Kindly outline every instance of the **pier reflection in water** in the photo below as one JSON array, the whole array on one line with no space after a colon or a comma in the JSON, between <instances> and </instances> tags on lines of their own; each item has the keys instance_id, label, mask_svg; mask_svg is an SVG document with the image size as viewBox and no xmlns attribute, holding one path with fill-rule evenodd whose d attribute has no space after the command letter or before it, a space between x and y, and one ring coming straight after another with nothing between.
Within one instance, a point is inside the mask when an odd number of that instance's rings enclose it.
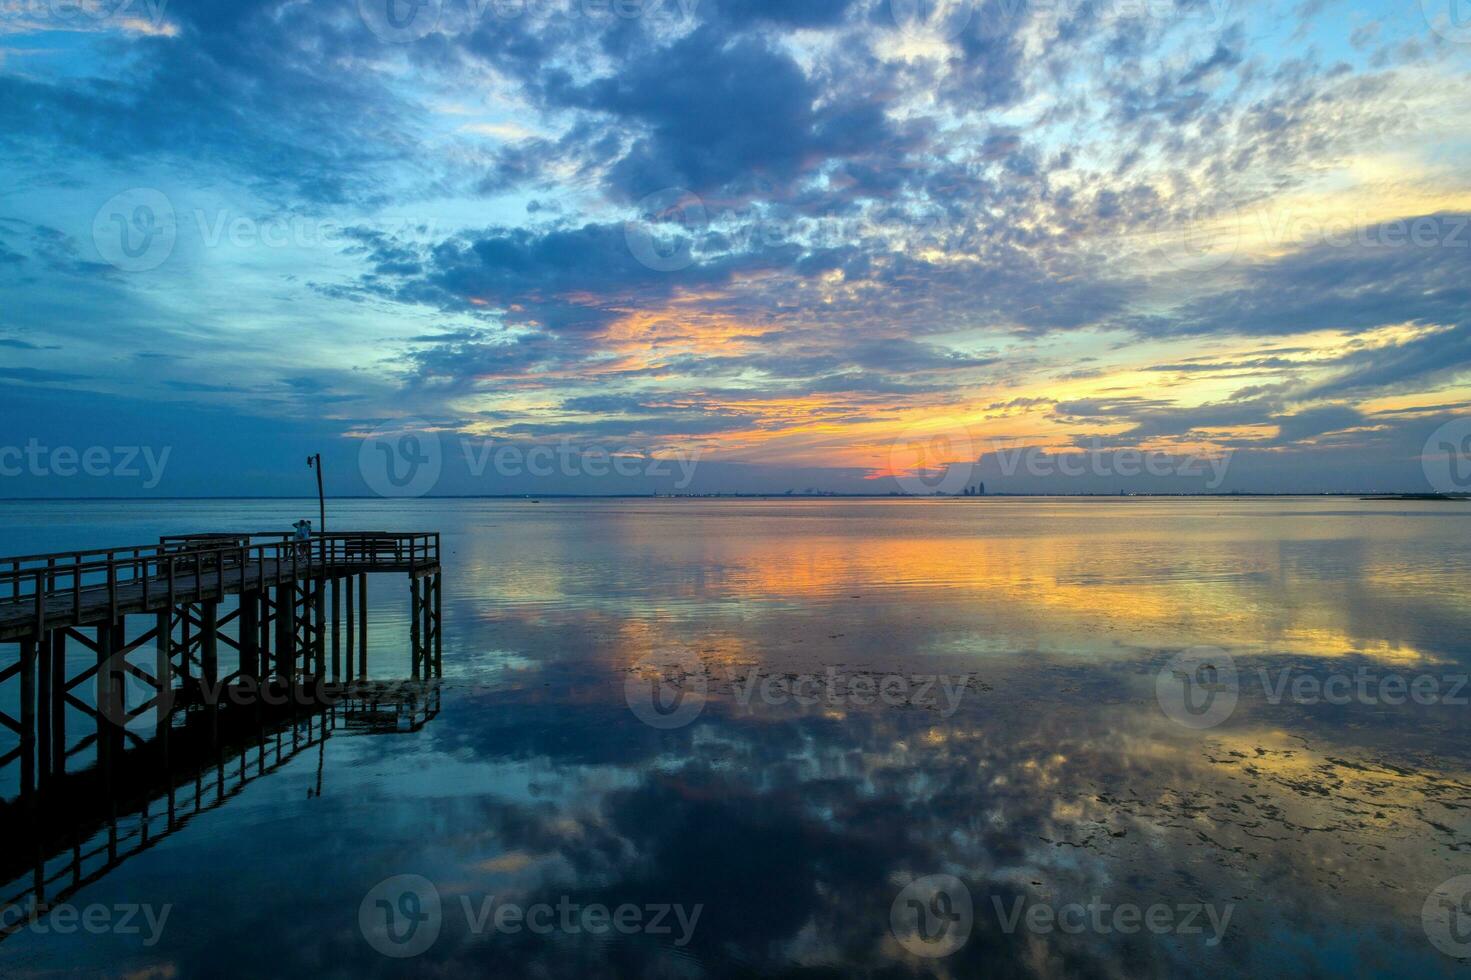
<instances>
[{"instance_id":1,"label":"pier reflection in water","mask_svg":"<svg viewBox=\"0 0 1471 980\"><path fill-rule=\"evenodd\" d=\"M125 862L188 827L199 814L224 806L254 781L266 777L306 753L314 752L317 795L322 791L326 743L330 738L415 733L439 714L440 696L437 681L399 682L355 682L313 690L283 691L273 702L180 712L167 738L148 739L113 759L109 765L62 773L33 790L0 802L0 838L7 842L0 863L0 906L7 913L0 925L0 942L120 867Z\"/></svg>"}]
</instances>

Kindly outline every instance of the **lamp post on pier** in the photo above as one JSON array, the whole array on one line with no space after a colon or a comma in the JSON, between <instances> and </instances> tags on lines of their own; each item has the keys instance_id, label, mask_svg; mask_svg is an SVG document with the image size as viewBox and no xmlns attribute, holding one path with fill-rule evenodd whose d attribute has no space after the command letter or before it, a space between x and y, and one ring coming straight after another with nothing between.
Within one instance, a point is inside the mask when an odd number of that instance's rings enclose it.
<instances>
[{"instance_id":1,"label":"lamp post on pier","mask_svg":"<svg viewBox=\"0 0 1471 980\"><path fill-rule=\"evenodd\" d=\"M319 533L325 536L325 502L323 486L323 478L321 454L317 453L307 457L308 467L315 470L319 501ZM326 542L324 537L322 541L322 555L324 566L326 561Z\"/></svg>"}]
</instances>

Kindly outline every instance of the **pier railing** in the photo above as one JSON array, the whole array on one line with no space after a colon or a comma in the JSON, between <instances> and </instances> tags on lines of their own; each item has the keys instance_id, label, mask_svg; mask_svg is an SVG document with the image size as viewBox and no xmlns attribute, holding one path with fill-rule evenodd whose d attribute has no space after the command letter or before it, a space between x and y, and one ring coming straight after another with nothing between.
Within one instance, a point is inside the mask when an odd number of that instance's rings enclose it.
<instances>
[{"instance_id":1,"label":"pier railing","mask_svg":"<svg viewBox=\"0 0 1471 980\"><path fill-rule=\"evenodd\" d=\"M110 604L115 607L119 588L134 585L142 589L144 606L149 605L151 589L173 588L179 598L222 594L228 586L248 587L254 577L264 586L267 576L275 580L346 572L433 567L440 561L439 533L367 532L318 533L299 541L291 533L265 532L245 534L163 536L157 544L0 558L0 603L30 599L59 613L80 614L84 593L93 596L105 588Z\"/></svg>"}]
</instances>

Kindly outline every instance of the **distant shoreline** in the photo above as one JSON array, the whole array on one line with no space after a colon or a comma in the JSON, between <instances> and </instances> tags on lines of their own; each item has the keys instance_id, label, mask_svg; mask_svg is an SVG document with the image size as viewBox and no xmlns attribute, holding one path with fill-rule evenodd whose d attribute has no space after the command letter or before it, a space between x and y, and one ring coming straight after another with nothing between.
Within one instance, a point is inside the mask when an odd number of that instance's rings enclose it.
<instances>
[{"instance_id":1,"label":"distant shoreline","mask_svg":"<svg viewBox=\"0 0 1471 980\"><path fill-rule=\"evenodd\" d=\"M540 501L547 500L850 500L968 501L1034 499L1112 500L1147 498L1220 500L1229 499L1333 498L1393 502L1465 502L1471 499L1471 494L1447 494L1416 492L1347 491L1339 492L1115 493L993 493L982 496L831 493L800 494L716 492L697 494L571 494L564 493L520 494L426 495L419 497L384 497L376 495L328 495L328 501L377 501L400 502L450 500ZM233 501L317 501L314 495L229 495L225 496L90 496L68 497L0 497L0 503L45 502L54 503L101 502Z\"/></svg>"}]
</instances>

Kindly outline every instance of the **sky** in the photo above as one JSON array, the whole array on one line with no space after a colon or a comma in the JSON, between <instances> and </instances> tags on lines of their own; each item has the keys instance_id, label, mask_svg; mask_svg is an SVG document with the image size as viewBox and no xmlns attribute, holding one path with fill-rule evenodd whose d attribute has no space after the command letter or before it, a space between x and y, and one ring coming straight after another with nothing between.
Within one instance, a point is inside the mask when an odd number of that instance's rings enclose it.
<instances>
[{"instance_id":1,"label":"sky","mask_svg":"<svg viewBox=\"0 0 1471 980\"><path fill-rule=\"evenodd\" d=\"M1471 12L1463 0L1249 2L1235 0L0 0L0 497L314 493L305 455L323 453L329 493L959 492L983 480L989 492L1413 491L1471 489Z\"/></svg>"}]
</instances>

